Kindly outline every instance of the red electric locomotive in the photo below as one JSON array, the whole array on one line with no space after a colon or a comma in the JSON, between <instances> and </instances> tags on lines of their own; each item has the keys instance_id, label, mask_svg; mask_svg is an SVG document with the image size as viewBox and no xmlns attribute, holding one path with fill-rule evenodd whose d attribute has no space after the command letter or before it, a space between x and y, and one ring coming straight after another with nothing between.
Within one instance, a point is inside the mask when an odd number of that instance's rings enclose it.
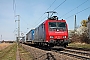
<instances>
[{"instance_id":1,"label":"red electric locomotive","mask_svg":"<svg viewBox=\"0 0 90 60\"><path fill-rule=\"evenodd\" d=\"M66 21L62 19L63 20L58 20L58 17L56 16L51 17L49 18L36 28L35 27L34 40L33 39L34 43L36 43L40 45L47 45L52 47L55 46L62 46L66 47L68 44L68 27Z\"/></svg>"}]
</instances>

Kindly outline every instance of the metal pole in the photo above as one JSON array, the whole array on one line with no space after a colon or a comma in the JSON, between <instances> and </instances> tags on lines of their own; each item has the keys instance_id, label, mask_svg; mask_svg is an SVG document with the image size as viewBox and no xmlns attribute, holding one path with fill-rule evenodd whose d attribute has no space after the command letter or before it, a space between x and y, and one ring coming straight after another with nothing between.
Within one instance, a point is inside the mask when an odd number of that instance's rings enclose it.
<instances>
[{"instance_id":1,"label":"metal pole","mask_svg":"<svg viewBox=\"0 0 90 60\"><path fill-rule=\"evenodd\" d=\"M1 42L2 40L2 34L1 36Z\"/></svg>"},{"instance_id":2,"label":"metal pole","mask_svg":"<svg viewBox=\"0 0 90 60\"><path fill-rule=\"evenodd\" d=\"M76 14L75 17L75 24L74 29L76 32Z\"/></svg>"},{"instance_id":3,"label":"metal pole","mask_svg":"<svg viewBox=\"0 0 90 60\"><path fill-rule=\"evenodd\" d=\"M15 15L18 16L18 20L15 21L18 21L18 38L17 42L19 43L20 39L20 15Z\"/></svg>"},{"instance_id":4,"label":"metal pole","mask_svg":"<svg viewBox=\"0 0 90 60\"><path fill-rule=\"evenodd\" d=\"M20 40L20 16L18 14L18 43Z\"/></svg>"}]
</instances>

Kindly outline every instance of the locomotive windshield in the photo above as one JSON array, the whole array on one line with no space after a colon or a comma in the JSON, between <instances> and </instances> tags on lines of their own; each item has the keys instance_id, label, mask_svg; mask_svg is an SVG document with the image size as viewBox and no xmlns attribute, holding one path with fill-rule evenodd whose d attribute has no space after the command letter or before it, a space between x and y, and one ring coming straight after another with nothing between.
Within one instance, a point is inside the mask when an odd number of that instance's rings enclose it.
<instances>
[{"instance_id":1,"label":"locomotive windshield","mask_svg":"<svg viewBox=\"0 0 90 60\"><path fill-rule=\"evenodd\" d=\"M62 30L60 29L65 30L66 30L66 23L64 22L49 22L49 26L50 30Z\"/></svg>"}]
</instances>

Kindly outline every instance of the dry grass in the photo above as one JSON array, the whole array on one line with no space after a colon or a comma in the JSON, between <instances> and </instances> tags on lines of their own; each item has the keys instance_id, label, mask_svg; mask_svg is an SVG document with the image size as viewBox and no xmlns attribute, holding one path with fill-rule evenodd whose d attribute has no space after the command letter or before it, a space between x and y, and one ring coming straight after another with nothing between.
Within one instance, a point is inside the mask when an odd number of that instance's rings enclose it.
<instances>
[{"instance_id":1,"label":"dry grass","mask_svg":"<svg viewBox=\"0 0 90 60\"><path fill-rule=\"evenodd\" d=\"M33 57L29 54L31 53L27 52L24 48L21 47L23 46L19 46L19 50L18 48L19 51L21 60L33 60Z\"/></svg>"},{"instance_id":2,"label":"dry grass","mask_svg":"<svg viewBox=\"0 0 90 60\"><path fill-rule=\"evenodd\" d=\"M16 60L16 53L17 49L16 46L18 45L15 44L13 44L9 46L2 50L0 50L1 54L0 52L0 60ZM3 44L3 46L4 46L4 45Z\"/></svg>"},{"instance_id":3,"label":"dry grass","mask_svg":"<svg viewBox=\"0 0 90 60\"><path fill-rule=\"evenodd\" d=\"M10 43L1 43L0 46L0 50L1 50L11 45Z\"/></svg>"},{"instance_id":4,"label":"dry grass","mask_svg":"<svg viewBox=\"0 0 90 60\"><path fill-rule=\"evenodd\" d=\"M68 47L71 47L82 48L90 49L90 44L82 43L72 43L68 45L70 46Z\"/></svg>"}]
</instances>

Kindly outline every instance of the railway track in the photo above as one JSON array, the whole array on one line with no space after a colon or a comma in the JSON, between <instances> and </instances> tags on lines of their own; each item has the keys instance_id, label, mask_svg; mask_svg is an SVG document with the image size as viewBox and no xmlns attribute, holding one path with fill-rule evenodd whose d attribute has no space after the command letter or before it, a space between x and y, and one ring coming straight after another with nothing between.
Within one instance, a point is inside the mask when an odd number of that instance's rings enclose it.
<instances>
[{"instance_id":1,"label":"railway track","mask_svg":"<svg viewBox=\"0 0 90 60\"><path fill-rule=\"evenodd\" d=\"M46 48L42 47L38 47L32 46L33 47L44 50L48 51L49 50L53 52L54 52L68 56L76 58L82 60L90 60L90 51L87 51L75 49L71 48L73 49L69 48L71 49L67 48L57 48L53 49L52 47L51 49L44 47Z\"/></svg>"},{"instance_id":2,"label":"railway track","mask_svg":"<svg viewBox=\"0 0 90 60\"><path fill-rule=\"evenodd\" d=\"M50 50L61 54L62 54L66 55L80 59L85 60L90 60L90 52L88 51L84 51L80 50L70 49L65 48L61 51L54 50Z\"/></svg>"}]
</instances>

